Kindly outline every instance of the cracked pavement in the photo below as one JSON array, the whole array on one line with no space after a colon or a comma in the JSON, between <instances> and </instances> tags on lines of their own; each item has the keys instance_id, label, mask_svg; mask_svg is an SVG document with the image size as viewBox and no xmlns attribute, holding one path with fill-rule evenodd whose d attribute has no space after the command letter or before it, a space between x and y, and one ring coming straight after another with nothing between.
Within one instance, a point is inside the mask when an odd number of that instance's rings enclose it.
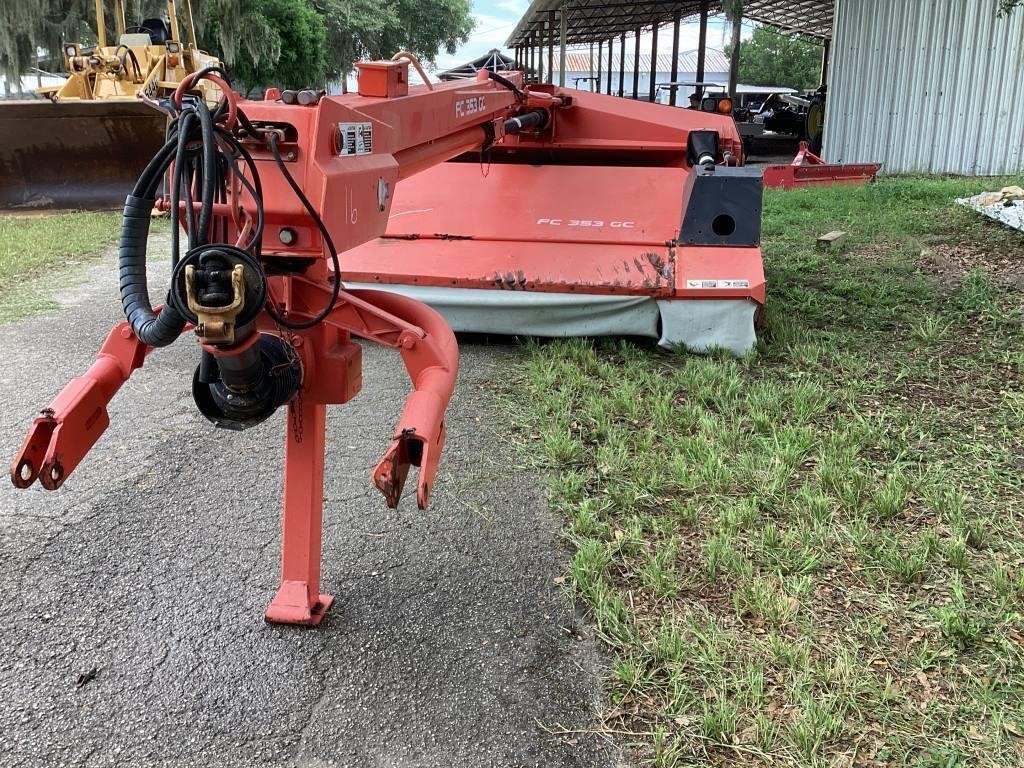
<instances>
[{"instance_id":1,"label":"cracked pavement","mask_svg":"<svg viewBox=\"0 0 1024 768\"><path fill-rule=\"evenodd\" d=\"M350 404L329 409L322 589L338 598L323 624L315 630L265 625L262 614L278 583L284 415L241 434L214 430L196 411L189 395L197 348L188 337L152 355L110 404L111 427L60 491L18 491L5 479L0 485L0 576L4 585L4 615L0 630L0 765L396 766L616 766L622 758L603 736L575 733L596 727L604 660L555 580L568 566L557 519L547 510L540 487L504 437L492 390L521 359L512 347L464 345L459 385L449 412L449 436L430 510L417 511L410 486L399 510L389 510L369 480L370 469L385 449L409 385L398 354L365 344L363 392ZM0 453L7 462L19 447L32 418L68 381L88 367L109 328L121 319L112 255L83 270L81 285L59 294L62 310L0 327L5 363L0 371ZM153 296L163 295L165 271L151 279ZM162 239L151 250L154 262L164 262Z\"/></svg>"}]
</instances>

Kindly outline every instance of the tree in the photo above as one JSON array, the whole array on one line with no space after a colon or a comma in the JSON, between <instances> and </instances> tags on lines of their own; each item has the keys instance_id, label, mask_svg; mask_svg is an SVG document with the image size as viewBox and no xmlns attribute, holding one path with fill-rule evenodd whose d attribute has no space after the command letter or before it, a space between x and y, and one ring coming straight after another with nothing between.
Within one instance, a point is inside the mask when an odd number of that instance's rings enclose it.
<instances>
[{"instance_id":1,"label":"tree","mask_svg":"<svg viewBox=\"0 0 1024 768\"><path fill-rule=\"evenodd\" d=\"M355 61L364 58L376 59L389 58L401 49L412 52L426 64L433 64L439 52L443 49L450 54L468 39L474 24L469 0L338 0L311 0L326 20L328 49L325 75L328 80L337 80L351 72Z\"/></svg>"},{"instance_id":2,"label":"tree","mask_svg":"<svg viewBox=\"0 0 1024 768\"><path fill-rule=\"evenodd\" d=\"M1000 0L998 12L1000 16L1009 15L1016 8L1024 5L1024 0Z\"/></svg>"},{"instance_id":3,"label":"tree","mask_svg":"<svg viewBox=\"0 0 1024 768\"><path fill-rule=\"evenodd\" d=\"M442 49L452 54L474 28L469 0L241 0L192 0L200 46L223 59L230 72L246 85L316 86L350 73L354 61L363 57L386 58L403 48L430 65ZM94 0L0 0L0 71L16 78L37 64L37 50L52 52L52 69L60 68L60 44L63 40L94 44ZM132 20L163 15L166 0L125 0L127 17ZM114 39L113 12L107 12L108 41Z\"/></svg>"},{"instance_id":4,"label":"tree","mask_svg":"<svg viewBox=\"0 0 1024 768\"><path fill-rule=\"evenodd\" d=\"M249 88L272 85L284 88L300 88L323 84L326 56L326 27L323 18L308 0L251 0L243 10L235 0L215 0L204 9L201 41L220 55L232 77Z\"/></svg>"},{"instance_id":5,"label":"tree","mask_svg":"<svg viewBox=\"0 0 1024 768\"><path fill-rule=\"evenodd\" d=\"M754 85L774 85L791 87L798 90L805 90L819 86L822 60L822 46L818 43L800 35L785 33L768 26L761 25L756 27L751 38L741 43L739 50L739 78L742 82Z\"/></svg>"},{"instance_id":6,"label":"tree","mask_svg":"<svg viewBox=\"0 0 1024 768\"><path fill-rule=\"evenodd\" d=\"M728 92L731 97L735 98L737 94L738 72L738 62L740 46L740 36L743 13L743 0L722 0L722 9L727 19L731 24L731 41L728 47L730 62Z\"/></svg>"}]
</instances>

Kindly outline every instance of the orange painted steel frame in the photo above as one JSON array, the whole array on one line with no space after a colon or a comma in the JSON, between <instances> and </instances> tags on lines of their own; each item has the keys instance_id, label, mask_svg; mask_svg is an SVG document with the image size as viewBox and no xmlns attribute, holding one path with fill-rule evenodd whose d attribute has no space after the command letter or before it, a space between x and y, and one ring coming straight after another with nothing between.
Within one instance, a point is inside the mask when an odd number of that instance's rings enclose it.
<instances>
[{"instance_id":1,"label":"orange painted steel frame","mask_svg":"<svg viewBox=\"0 0 1024 768\"><path fill-rule=\"evenodd\" d=\"M540 137L516 136L503 143L507 151L557 150L570 155L597 151L604 157L651 157L683 169L688 128L718 130L722 149L740 157L741 143L732 120L672 109L686 124L666 124L662 107L609 98L596 109L575 117L570 100L550 85L522 95L482 74L479 79L409 89L407 95L327 97L312 105L287 105L280 102L238 102L257 129L276 131L283 161L326 225L339 253L385 235L395 186L402 179L458 155L504 142L506 118L541 108L549 113ZM445 437L444 416L457 376L458 352L454 335L438 312L403 296L375 291L344 291L325 321L310 330L283 332L264 310L256 321L261 332L285 335L303 364L301 393L288 405L282 549L282 583L266 614L267 621L311 625L319 623L333 599L320 593L320 574L326 405L349 401L361 388L361 353L353 335L399 350L413 384L390 447L371 475L391 507L397 506L410 466L419 466L417 501L421 508L427 504ZM34 423L11 471L17 486L26 488L38 478L46 489L58 489L109 424L106 405L151 350L136 338L126 323L112 330L95 363L83 377L73 380ZM270 302L292 320L312 319L328 302L334 282L319 229L278 168L265 143L253 137L248 143L261 174L265 217L262 259L269 277ZM215 208L213 230L226 223L234 239L249 229L255 201L235 183L232 203ZM391 63L366 89L404 91ZM213 355L238 354L238 349L206 346ZM521 88L521 73L504 73L513 86Z\"/></svg>"},{"instance_id":2,"label":"orange painted steel frame","mask_svg":"<svg viewBox=\"0 0 1024 768\"><path fill-rule=\"evenodd\" d=\"M458 351L454 334L437 311L411 299L377 291L343 291L324 322L308 330L286 333L263 311L256 322L262 333L285 334L301 360L303 372L300 394L288 405L282 544L282 582L265 615L269 622L316 625L334 600L320 591L326 405L350 401L361 388L361 348L350 339L355 335L398 350L413 383L391 445L371 475L390 507L397 506L410 466L418 466L417 503L423 509L428 502L445 437L444 415L457 377ZM502 137L504 120L522 107L515 93L488 80L415 89L407 96L376 98L353 95L323 99L318 106L291 106L273 102L242 102L251 121L282 130L281 150L292 174L322 216L340 252L384 233L392 191L399 179ZM36 419L10 470L15 485L25 489L38 479L46 489L58 489L109 425L107 404L152 350L135 336L128 322L114 327L90 370L72 381ZM328 303L334 280L317 229L261 143L250 147L260 164L266 206L267 236L264 252L271 300L294 321L311 318ZM226 219L235 237L249 225L250 213L220 207L214 230ZM302 274L278 274L273 265L276 257L309 257L309 264ZM353 154L342 155L344 124L358 124L363 144ZM276 238L283 227L295 232L295 242L287 248ZM214 355L238 354L238 349L205 346ZM254 201L242 195L242 207L250 211ZM541 97L546 106L555 106L559 100Z\"/></svg>"},{"instance_id":3,"label":"orange painted steel frame","mask_svg":"<svg viewBox=\"0 0 1024 768\"><path fill-rule=\"evenodd\" d=\"M817 155L811 152L807 142L801 140L797 155L789 165L773 165L765 168L763 179L765 187L791 190L807 186L842 185L863 185L875 179L882 165L877 164L830 164Z\"/></svg>"}]
</instances>

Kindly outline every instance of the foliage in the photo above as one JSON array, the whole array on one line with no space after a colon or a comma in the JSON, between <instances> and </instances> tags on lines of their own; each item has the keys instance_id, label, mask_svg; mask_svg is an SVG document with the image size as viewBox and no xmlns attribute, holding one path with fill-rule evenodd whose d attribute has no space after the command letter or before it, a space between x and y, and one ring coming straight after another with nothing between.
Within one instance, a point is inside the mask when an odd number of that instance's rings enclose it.
<instances>
[{"instance_id":1,"label":"foliage","mask_svg":"<svg viewBox=\"0 0 1024 768\"><path fill-rule=\"evenodd\" d=\"M775 85L792 87L798 90L805 90L818 86L820 79L822 48L820 44L801 35L785 33L769 26L760 25L756 27L751 38L740 43L739 81L753 85Z\"/></svg>"},{"instance_id":2,"label":"foliage","mask_svg":"<svg viewBox=\"0 0 1024 768\"><path fill-rule=\"evenodd\" d=\"M0 216L0 325L56 306L52 296L55 290L78 280L81 272L75 266L103 253L118 239L120 214L91 212L71 214L50 214L43 216ZM162 221L157 228L164 229Z\"/></svg>"},{"instance_id":3,"label":"foliage","mask_svg":"<svg viewBox=\"0 0 1024 768\"><path fill-rule=\"evenodd\" d=\"M999 16L1008 15L1017 7L1024 6L1024 0L1000 0L999 11Z\"/></svg>"},{"instance_id":4,"label":"foliage","mask_svg":"<svg viewBox=\"0 0 1024 768\"><path fill-rule=\"evenodd\" d=\"M325 64L326 28L323 18L308 0L252 0L242 12L237 2L215 0L210 6L218 6L224 13L207 17L201 39L205 41L216 41L215 50L219 50L233 77L248 87L272 85L287 88L301 88L322 84Z\"/></svg>"},{"instance_id":5,"label":"foliage","mask_svg":"<svg viewBox=\"0 0 1024 768\"><path fill-rule=\"evenodd\" d=\"M742 18L744 0L722 0L722 10L727 19L731 22L735 21L738 18Z\"/></svg>"},{"instance_id":6,"label":"foliage","mask_svg":"<svg viewBox=\"0 0 1024 768\"><path fill-rule=\"evenodd\" d=\"M470 0L216 0L192 0L200 46L222 58L233 75L247 85L309 86L335 80L352 70L352 63L359 58L387 58L399 50L408 50L430 65L442 49L451 53L468 38L473 27ZM58 52L64 39L94 44L94 0L1 0L0 5L0 71L15 77L37 65L36 49ZM165 4L160 0L126 0L126 18L137 19L163 15ZM108 39L113 39L113 13L107 12ZM59 59L42 63L45 69L60 70Z\"/></svg>"},{"instance_id":7,"label":"foliage","mask_svg":"<svg viewBox=\"0 0 1024 768\"><path fill-rule=\"evenodd\" d=\"M351 71L353 61L364 58L389 58L399 50L411 51L425 63L432 64L442 49L451 55L468 37L474 26L469 0L334 0L312 0L324 17L327 27L327 50L326 75L328 80L334 80Z\"/></svg>"}]
</instances>

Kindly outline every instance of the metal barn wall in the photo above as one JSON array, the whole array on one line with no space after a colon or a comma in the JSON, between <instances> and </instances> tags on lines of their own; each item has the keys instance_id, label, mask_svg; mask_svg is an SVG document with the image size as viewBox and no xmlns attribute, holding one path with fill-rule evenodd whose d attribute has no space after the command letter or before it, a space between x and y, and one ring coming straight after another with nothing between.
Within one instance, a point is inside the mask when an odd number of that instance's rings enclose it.
<instances>
[{"instance_id":1,"label":"metal barn wall","mask_svg":"<svg viewBox=\"0 0 1024 768\"><path fill-rule=\"evenodd\" d=\"M837 0L829 83L824 154L832 162L883 162L885 173L916 172L985 175L1010 174L1024 171L1024 7L1007 18L996 17L997 0Z\"/></svg>"}]
</instances>

